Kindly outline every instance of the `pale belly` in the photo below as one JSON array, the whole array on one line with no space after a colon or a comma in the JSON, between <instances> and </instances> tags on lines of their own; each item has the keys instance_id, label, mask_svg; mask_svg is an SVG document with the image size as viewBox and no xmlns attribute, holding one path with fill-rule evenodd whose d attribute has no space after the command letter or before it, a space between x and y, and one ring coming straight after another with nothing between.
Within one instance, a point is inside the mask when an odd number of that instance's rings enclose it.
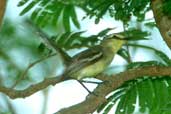
<instances>
[{"instance_id":1,"label":"pale belly","mask_svg":"<svg viewBox=\"0 0 171 114\"><path fill-rule=\"evenodd\" d=\"M105 65L100 62L95 63L97 64L91 65L89 67L85 68L84 69L79 71L78 73L77 71L77 79L79 80L83 78L89 77L93 77L97 75L105 70L106 66L103 66Z\"/></svg>"},{"instance_id":2,"label":"pale belly","mask_svg":"<svg viewBox=\"0 0 171 114\"><path fill-rule=\"evenodd\" d=\"M73 74L75 75L70 75L71 77L76 79L80 80L87 77L94 77L103 72L111 62L113 59L113 55L109 56L108 56L107 60L106 57L105 57L99 61L92 65L89 65L88 67L81 69L78 71ZM108 53L110 53L109 51Z\"/></svg>"}]
</instances>

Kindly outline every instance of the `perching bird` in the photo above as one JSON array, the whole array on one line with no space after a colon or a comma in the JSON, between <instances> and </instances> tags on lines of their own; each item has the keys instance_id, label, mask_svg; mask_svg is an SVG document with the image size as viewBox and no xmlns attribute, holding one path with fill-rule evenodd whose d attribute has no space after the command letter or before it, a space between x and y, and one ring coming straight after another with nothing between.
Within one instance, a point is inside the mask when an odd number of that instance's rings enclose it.
<instances>
[{"instance_id":1,"label":"perching bird","mask_svg":"<svg viewBox=\"0 0 171 114\"><path fill-rule=\"evenodd\" d=\"M112 61L114 56L121 47L125 42L125 40L120 38L116 38L118 37L114 35L112 37L104 39L101 43L101 44L88 49L79 53L74 56L73 57L71 62L66 69L64 73L65 78L66 77L70 77L73 78L77 80L80 80L87 77L94 77L103 72L108 66Z\"/></svg>"},{"instance_id":2,"label":"perching bird","mask_svg":"<svg viewBox=\"0 0 171 114\"><path fill-rule=\"evenodd\" d=\"M108 66L112 61L114 56L117 52L122 46L126 41L123 37L124 36L114 35L110 35L109 37L104 39L100 44L101 45L94 46L82 52L77 54L70 59L69 64L67 64L66 68L62 76L63 79L67 79L71 78L73 79L80 80L87 77L94 77L103 72ZM38 33L43 40L45 44L46 44L53 49L58 53L59 53L63 56L60 57L65 57L64 61L65 60L69 58L70 58L65 52L61 53L62 52L62 50L58 47L56 47L54 43L43 33L39 29L39 32ZM58 51L60 50L60 52ZM120 38L121 37L123 38Z\"/></svg>"}]
</instances>

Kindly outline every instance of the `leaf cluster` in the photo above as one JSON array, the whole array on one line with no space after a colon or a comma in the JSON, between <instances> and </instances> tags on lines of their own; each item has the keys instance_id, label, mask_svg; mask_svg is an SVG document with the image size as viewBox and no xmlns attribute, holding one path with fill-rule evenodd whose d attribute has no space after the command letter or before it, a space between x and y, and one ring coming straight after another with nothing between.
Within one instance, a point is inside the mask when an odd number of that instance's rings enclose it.
<instances>
[{"instance_id":1,"label":"leaf cluster","mask_svg":"<svg viewBox=\"0 0 171 114\"><path fill-rule=\"evenodd\" d=\"M170 8L171 4L171 1L169 0L163 0L163 4L162 7L164 14L170 17L171 17L171 6Z\"/></svg>"},{"instance_id":2,"label":"leaf cluster","mask_svg":"<svg viewBox=\"0 0 171 114\"><path fill-rule=\"evenodd\" d=\"M72 21L74 25L78 28L80 28L80 25L78 21L74 3L79 3L79 2L74 2L73 4L72 0L67 2L63 2L59 0L22 0L18 3L18 7L25 6L25 7L20 14L20 15L24 15L25 14L31 10L32 10L31 16L30 16L33 21L38 25L42 27L49 25L57 25L58 20L59 22L62 21L64 27L66 31L70 31L70 21ZM60 20L60 16L63 19L61 20ZM82 4L82 2L80 2L80 4Z\"/></svg>"},{"instance_id":3,"label":"leaf cluster","mask_svg":"<svg viewBox=\"0 0 171 114\"><path fill-rule=\"evenodd\" d=\"M106 0L96 0L94 1L90 0L86 3L88 3L86 9L87 12L90 17L94 16L96 17L96 21L94 22L98 23L103 16L104 14L105 16L106 12L109 12L110 16L115 18L116 20L120 20L124 22L125 23L130 22L128 21L132 18L130 17L133 16L137 17L138 22L139 21L143 21L145 16L145 13L150 10L149 4L149 0Z\"/></svg>"},{"instance_id":4,"label":"leaf cluster","mask_svg":"<svg viewBox=\"0 0 171 114\"><path fill-rule=\"evenodd\" d=\"M87 16L91 18L95 16L95 23L99 23L100 19L106 14L109 13L110 17L114 17L116 20L120 20L127 24L131 18L131 16L136 16L138 21L143 21L145 17L145 13L150 10L149 0L139 0L141 1L135 0L92 0L71 0L67 1L55 0L21 0L18 4L19 7L24 6L26 6L25 7L20 14L20 15L24 15L25 14L31 10L32 11L31 15L31 19L35 21L39 26L53 25L53 26L57 24L57 20L58 22L61 16L62 20L62 22L66 31L70 31L71 29L71 21L78 28L80 28L80 26L75 9L77 7L81 9L85 12L86 12Z\"/></svg>"}]
</instances>

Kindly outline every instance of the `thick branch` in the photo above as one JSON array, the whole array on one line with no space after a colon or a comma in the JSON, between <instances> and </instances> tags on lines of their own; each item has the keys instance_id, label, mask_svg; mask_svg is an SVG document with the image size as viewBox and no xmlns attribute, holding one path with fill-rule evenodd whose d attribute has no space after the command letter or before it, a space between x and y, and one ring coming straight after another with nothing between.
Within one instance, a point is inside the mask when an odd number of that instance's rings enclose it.
<instances>
[{"instance_id":1,"label":"thick branch","mask_svg":"<svg viewBox=\"0 0 171 114\"><path fill-rule=\"evenodd\" d=\"M107 80L109 83L99 85L94 91L98 96L98 97L93 95L93 94L88 96L85 101L82 102L73 106L66 108L62 109L55 114L86 114L93 113L101 104L105 102L105 96L107 95L114 90L115 90L119 87L125 82L130 80L145 76L153 77L162 76L166 76L171 75L171 67L165 67L151 66L153 67L148 67L140 68L132 70L130 70L114 75L110 77L104 76L102 78L100 77L98 78L105 80Z\"/></svg>"},{"instance_id":2,"label":"thick branch","mask_svg":"<svg viewBox=\"0 0 171 114\"><path fill-rule=\"evenodd\" d=\"M3 18L5 10L6 4L6 0L1 0L0 3L0 27L3 19Z\"/></svg>"},{"instance_id":3,"label":"thick branch","mask_svg":"<svg viewBox=\"0 0 171 114\"><path fill-rule=\"evenodd\" d=\"M151 0L151 5L153 12L154 16L157 26L158 27L160 32L168 47L171 49L171 18L170 18L166 15L163 14L162 9L162 0Z\"/></svg>"}]
</instances>

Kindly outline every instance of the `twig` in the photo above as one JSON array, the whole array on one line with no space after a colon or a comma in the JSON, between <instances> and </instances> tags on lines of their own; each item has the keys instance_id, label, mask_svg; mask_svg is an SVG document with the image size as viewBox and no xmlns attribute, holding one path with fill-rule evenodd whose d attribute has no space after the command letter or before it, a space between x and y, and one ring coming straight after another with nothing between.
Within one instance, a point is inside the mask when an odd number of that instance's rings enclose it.
<instances>
[{"instance_id":1,"label":"twig","mask_svg":"<svg viewBox=\"0 0 171 114\"><path fill-rule=\"evenodd\" d=\"M56 53L60 55L58 56L62 56L60 57L62 58L64 63L65 63L65 65L69 64L72 58L64 51L59 47L52 41L50 39L48 35L44 32L30 20L26 20L26 23L30 24L35 30L37 34L42 41L47 47L52 49L55 50Z\"/></svg>"},{"instance_id":2,"label":"twig","mask_svg":"<svg viewBox=\"0 0 171 114\"><path fill-rule=\"evenodd\" d=\"M12 99L20 98L24 98L29 96L41 90L42 90L50 85L54 85L56 84L64 81L68 79L63 80L61 77L62 76L58 76L56 77L48 78L43 80L43 81L36 84L32 85L27 88L23 90L18 90L10 88L5 87L1 85L0 86L0 92L5 94L11 98Z\"/></svg>"},{"instance_id":3,"label":"twig","mask_svg":"<svg viewBox=\"0 0 171 114\"><path fill-rule=\"evenodd\" d=\"M126 44L126 48L128 52L128 63L131 63L132 61L130 53L130 51L128 43Z\"/></svg>"},{"instance_id":4,"label":"twig","mask_svg":"<svg viewBox=\"0 0 171 114\"><path fill-rule=\"evenodd\" d=\"M128 53L126 54L128 54L128 58L127 62L130 63L132 62L130 52L128 43L126 43L126 48ZM126 26L124 22L123 25L124 32L126 32ZM129 3L129 0L128 1Z\"/></svg>"},{"instance_id":5,"label":"twig","mask_svg":"<svg viewBox=\"0 0 171 114\"><path fill-rule=\"evenodd\" d=\"M20 81L24 79L28 71L37 64L51 57L56 55L56 53L52 54L51 54L40 59L28 65L28 66L21 75L17 81L13 84L11 88L17 87L16 86Z\"/></svg>"}]
</instances>

